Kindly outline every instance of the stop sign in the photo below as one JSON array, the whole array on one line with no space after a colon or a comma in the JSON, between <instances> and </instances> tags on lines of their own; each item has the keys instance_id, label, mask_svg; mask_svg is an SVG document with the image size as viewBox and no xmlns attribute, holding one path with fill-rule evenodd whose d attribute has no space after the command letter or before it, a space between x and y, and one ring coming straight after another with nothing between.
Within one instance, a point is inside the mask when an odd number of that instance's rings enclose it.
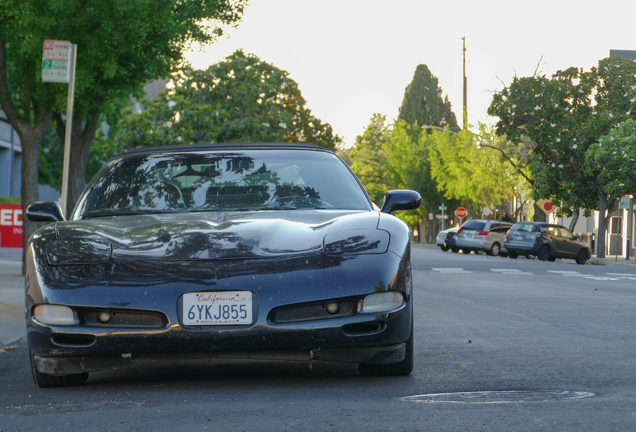
<instances>
[{"instance_id":1,"label":"stop sign","mask_svg":"<svg viewBox=\"0 0 636 432\"><path fill-rule=\"evenodd\" d=\"M461 207L460 207L455 210L455 214L458 218L462 218L466 217L467 213L467 211L465 208Z\"/></svg>"},{"instance_id":2,"label":"stop sign","mask_svg":"<svg viewBox=\"0 0 636 432\"><path fill-rule=\"evenodd\" d=\"M544 203L544 205L543 206L545 211L550 211L554 208L553 207L552 203L548 201L549 202Z\"/></svg>"}]
</instances>

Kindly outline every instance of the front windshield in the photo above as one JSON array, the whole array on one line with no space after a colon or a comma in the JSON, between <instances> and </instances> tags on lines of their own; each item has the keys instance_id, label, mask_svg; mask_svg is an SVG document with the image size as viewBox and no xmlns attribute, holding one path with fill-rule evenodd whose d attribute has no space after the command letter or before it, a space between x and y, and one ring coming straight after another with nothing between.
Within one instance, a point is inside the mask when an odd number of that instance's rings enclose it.
<instances>
[{"instance_id":1,"label":"front windshield","mask_svg":"<svg viewBox=\"0 0 636 432\"><path fill-rule=\"evenodd\" d=\"M332 154L323 152L296 150L253 150L255 151L192 152L152 155L134 155L115 160L108 167L93 183L79 206L79 214L81 218L123 214L138 214L174 212L315 209L339 209L370 210L370 205L361 187L342 161Z\"/></svg>"}]
</instances>

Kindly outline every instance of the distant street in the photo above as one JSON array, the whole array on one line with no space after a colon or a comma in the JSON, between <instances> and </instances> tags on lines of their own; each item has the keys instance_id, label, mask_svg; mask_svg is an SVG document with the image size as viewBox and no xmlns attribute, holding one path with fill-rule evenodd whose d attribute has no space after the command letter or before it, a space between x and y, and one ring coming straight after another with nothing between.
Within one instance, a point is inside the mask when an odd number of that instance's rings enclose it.
<instances>
[{"instance_id":1,"label":"distant street","mask_svg":"<svg viewBox=\"0 0 636 432\"><path fill-rule=\"evenodd\" d=\"M85 431L313 431L332 430L355 431L632 431L636 422L636 268L577 265L571 259L559 263L446 253L431 245L414 245L412 258L415 287L416 317L416 366L412 376L396 378L361 377L354 365L235 361L163 363L140 360L128 368L92 374L86 386L62 389L39 389L31 379L25 344L0 353L0 431L80 430Z\"/></svg>"}]
</instances>

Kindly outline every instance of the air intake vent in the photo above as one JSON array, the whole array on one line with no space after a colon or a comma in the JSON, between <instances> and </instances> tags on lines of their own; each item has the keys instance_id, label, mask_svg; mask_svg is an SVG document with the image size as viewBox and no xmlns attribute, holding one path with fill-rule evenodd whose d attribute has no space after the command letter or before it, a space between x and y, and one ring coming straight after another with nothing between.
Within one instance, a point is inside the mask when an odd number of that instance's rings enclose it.
<instances>
[{"instance_id":1,"label":"air intake vent","mask_svg":"<svg viewBox=\"0 0 636 432\"><path fill-rule=\"evenodd\" d=\"M385 327L384 323L374 322L369 323L349 324L342 327L344 333L348 335L358 335L373 334L382 331Z\"/></svg>"}]
</instances>

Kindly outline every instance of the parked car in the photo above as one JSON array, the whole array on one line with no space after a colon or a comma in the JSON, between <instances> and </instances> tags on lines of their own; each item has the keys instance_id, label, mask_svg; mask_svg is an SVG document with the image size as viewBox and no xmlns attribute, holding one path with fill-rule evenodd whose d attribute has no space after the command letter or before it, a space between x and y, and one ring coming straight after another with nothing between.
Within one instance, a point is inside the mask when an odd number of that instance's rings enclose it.
<instances>
[{"instance_id":1,"label":"parked car","mask_svg":"<svg viewBox=\"0 0 636 432\"><path fill-rule=\"evenodd\" d=\"M514 224L495 220L472 219L464 223L456 233L455 247L462 250L463 253L468 254L472 251L479 253L484 252L492 256L505 255L507 252L504 246L507 231Z\"/></svg>"},{"instance_id":2,"label":"parked car","mask_svg":"<svg viewBox=\"0 0 636 432\"><path fill-rule=\"evenodd\" d=\"M439 232L436 241L437 246L441 247L441 250L445 252L451 249L451 243L450 239L451 239L453 234L457 232L459 228L458 227L454 227ZM452 245L454 245L454 240L452 240ZM448 240L448 245L447 243Z\"/></svg>"},{"instance_id":3,"label":"parked car","mask_svg":"<svg viewBox=\"0 0 636 432\"><path fill-rule=\"evenodd\" d=\"M309 144L246 143L141 148L113 158L90 183L67 221L56 202L35 203L27 208L27 220L49 223L36 231L26 246L26 320L33 381L42 388L85 383L90 372L124 366L138 359L244 358L252 359L316 360L357 363L361 373L371 375L409 375L413 368L413 315L409 228L391 212L419 208L420 194L408 190L388 191L381 211L376 210L355 174L331 151Z\"/></svg>"},{"instance_id":4,"label":"parked car","mask_svg":"<svg viewBox=\"0 0 636 432\"><path fill-rule=\"evenodd\" d=\"M587 244L581 241L566 228L560 225L536 222L519 222L510 229L506 237L505 244L509 257L514 259L521 255L536 255L539 260L546 261L554 261L558 258L564 258L575 259L578 264L584 264L591 256L591 250Z\"/></svg>"}]
</instances>

